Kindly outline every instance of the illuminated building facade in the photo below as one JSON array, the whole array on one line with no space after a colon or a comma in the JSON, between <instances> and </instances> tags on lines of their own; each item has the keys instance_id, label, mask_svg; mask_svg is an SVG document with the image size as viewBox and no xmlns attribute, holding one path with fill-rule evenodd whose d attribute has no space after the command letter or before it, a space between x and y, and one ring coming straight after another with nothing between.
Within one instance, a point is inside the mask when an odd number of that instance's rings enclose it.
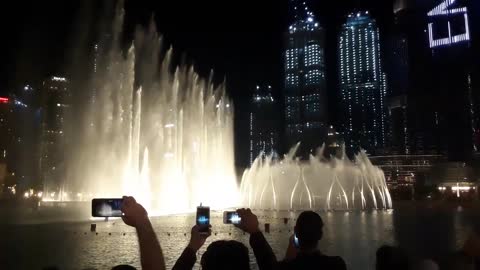
<instances>
[{"instance_id":1,"label":"illuminated building facade","mask_svg":"<svg viewBox=\"0 0 480 270\"><path fill-rule=\"evenodd\" d=\"M59 193L63 186L63 181L65 176L66 150L67 141L66 136L66 125L70 110L70 98L71 94L69 90L69 82L66 78L54 76L43 82L42 105L42 124L41 147L41 156L40 160L43 188L45 194Z\"/></svg>"},{"instance_id":2,"label":"illuminated building facade","mask_svg":"<svg viewBox=\"0 0 480 270\"><path fill-rule=\"evenodd\" d=\"M307 5L303 2L292 0L291 2L295 15L295 20L289 27L286 37L285 54L285 88L284 92L285 104L285 131L287 147L291 147L301 141L301 145L298 154L306 158L309 153L313 153L325 141L326 133L327 109L326 83L325 76L325 56L324 51L325 37L324 31L315 18L312 12L309 11Z\"/></svg>"},{"instance_id":3,"label":"illuminated building facade","mask_svg":"<svg viewBox=\"0 0 480 270\"><path fill-rule=\"evenodd\" d=\"M430 20L428 24L428 31L430 48L452 45L458 43L462 43L470 41L470 32L468 10L466 6L460 6L457 0L443 0L426 14Z\"/></svg>"},{"instance_id":4,"label":"illuminated building facade","mask_svg":"<svg viewBox=\"0 0 480 270\"><path fill-rule=\"evenodd\" d=\"M272 94L272 87L268 85L263 86L257 85L251 103L249 131L250 142L249 155L249 164L252 165L255 159L261 155L265 156L272 155L277 155L279 138L278 129L278 112L276 104Z\"/></svg>"},{"instance_id":5,"label":"illuminated building facade","mask_svg":"<svg viewBox=\"0 0 480 270\"><path fill-rule=\"evenodd\" d=\"M379 30L375 20L369 16L369 11L348 14L347 22L342 26L339 41L339 63L341 102L341 113L343 120L343 131L348 152L352 153L364 149L370 154L375 154L384 150L387 131L387 114L386 97L387 93L386 80L381 61Z\"/></svg>"},{"instance_id":6,"label":"illuminated building facade","mask_svg":"<svg viewBox=\"0 0 480 270\"><path fill-rule=\"evenodd\" d=\"M479 125L479 110L480 98L475 80L479 74L477 50L478 46L473 40L472 28L474 24L469 15L478 12L477 1L445 0L429 1L428 9L424 10L428 32L428 38L425 42L430 48L432 64L432 75L431 80L436 95L440 97L437 110L439 115L440 125L438 136L443 136L442 140L446 146L449 159L453 161L463 161L471 159L471 154L479 151L478 135Z\"/></svg>"},{"instance_id":7,"label":"illuminated building facade","mask_svg":"<svg viewBox=\"0 0 480 270\"><path fill-rule=\"evenodd\" d=\"M415 87L414 78L415 74L412 75L413 65L421 61L412 55L422 48L415 48L416 41L415 34L415 18L411 8L406 0L398 0L394 2L394 24L388 35L385 54L386 64L387 87L388 91L387 102L389 121L389 128L387 131L388 136L386 141L388 153L395 155L412 153L414 145L412 124L414 121L410 113L411 92Z\"/></svg>"}]
</instances>

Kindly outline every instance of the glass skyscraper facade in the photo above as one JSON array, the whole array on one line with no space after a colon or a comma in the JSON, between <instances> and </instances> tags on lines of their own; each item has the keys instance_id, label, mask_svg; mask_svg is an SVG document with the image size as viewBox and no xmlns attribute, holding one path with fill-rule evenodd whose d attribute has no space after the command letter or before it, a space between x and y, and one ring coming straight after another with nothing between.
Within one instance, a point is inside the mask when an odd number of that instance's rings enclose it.
<instances>
[{"instance_id":1,"label":"glass skyscraper facade","mask_svg":"<svg viewBox=\"0 0 480 270\"><path fill-rule=\"evenodd\" d=\"M347 20L342 26L339 41L339 65L341 100L341 111L346 148L350 152L356 152L361 148L374 155L384 150L387 131L388 131L386 98L387 92L385 75L382 68L381 59L379 30L375 20L369 16L369 11L349 14Z\"/></svg>"},{"instance_id":2,"label":"glass skyscraper facade","mask_svg":"<svg viewBox=\"0 0 480 270\"><path fill-rule=\"evenodd\" d=\"M327 103L325 78L324 31L308 8L305 2L300 2L292 0L291 5L295 14L295 19L289 28L286 34L285 56L285 90L284 94L285 102L286 139L287 147L291 147L301 141L301 146L298 154L305 157L310 153L314 152L325 140L327 115Z\"/></svg>"}]
</instances>

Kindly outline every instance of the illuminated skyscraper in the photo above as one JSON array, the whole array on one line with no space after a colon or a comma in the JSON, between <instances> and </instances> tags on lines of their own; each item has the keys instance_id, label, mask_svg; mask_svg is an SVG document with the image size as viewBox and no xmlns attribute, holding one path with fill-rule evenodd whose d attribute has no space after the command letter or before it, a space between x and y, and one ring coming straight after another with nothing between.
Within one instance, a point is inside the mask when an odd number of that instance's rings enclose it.
<instances>
[{"instance_id":1,"label":"illuminated skyscraper","mask_svg":"<svg viewBox=\"0 0 480 270\"><path fill-rule=\"evenodd\" d=\"M478 73L478 61L475 41L476 33L475 14L478 10L478 1L444 0L434 0L428 7L424 14L427 20L428 39L427 43L431 49L433 79L431 80L435 95L439 97L437 101L440 121L440 128L438 136L442 136L450 160L467 160L471 158L471 153L479 151L478 137L479 127L479 112L478 105L480 101L475 80Z\"/></svg>"},{"instance_id":2,"label":"illuminated skyscraper","mask_svg":"<svg viewBox=\"0 0 480 270\"><path fill-rule=\"evenodd\" d=\"M285 90L284 94L285 102L286 139L287 147L290 147L299 142L303 143L298 153L305 157L310 153L315 151L325 140L326 135L327 105L325 74L324 37L324 31L316 20L312 12L309 11L305 2L300 2L293 0L291 2L295 15L295 21L290 25L286 35L285 56Z\"/></svg>"},{"instance_id":3,"label":"illuminated skyscraper","mask_svg":"<svg viewBox=\"0 0 480 270\"><path fill-rule=\"evenodd\" d=\"M379 30L375 20L369 16L369 11L350 14L342 27L339 40L339 53L340 83L343 124L343 130L346 146L349 151L355 152L362 148L373 154L383 150L385 146L385 137L387 130L387 113L385 101L387 93L385 75L382 68L381 60Z\"/></svg>"},{"instance_id":4,"label":"illuminated skyscraper","mask_svg":"<svg viewBox=\"0 0 480 270\"><path fill-rule=\"evenodd\" d=\"M261 86L257 85L251 102L250 119L250 139L249 160L250 166L259 155L268 155L277 153L278 142L279 138L278 129L278 113L275 101L272 95L272 89L270 85Z\"/></svg>"},{"instance_id":5,"label":"illuminated skyscraper","mask_svg":"<svg viewBox=\"0 0 480 270\"><path fill-rule=\"evenodd\" d=\"M387 84L388 90L387 105L389 113L389 130L387 130L388 135L386 141L389 154L410 154L412 150L411 126L413 121L410 117L409 112L410 93L413 88L412 76L411 72L412 68L412 55L417 49L413 47L415 43L411 29L415 22L413 14L406 0L396 0L394 4L394 23L392 28L388 35L388 40L385 53L386 65Z\"/></svg>"},{"instance_id":6,"label":"illuminated skyscraper","mask_svg":"<svg viewBox=\"0 0 480 270\"><path fill-rule=\"evenodd\" d=\"M60 198L59 193L62 189L65 175L66 149L66 124L70 110L70 98L71 94L69 88L69 83L66 78L53 76L43 83L42 104L42 120L41 151L41 157L40 161L43 186L45 194L52 194L54 191L56 195L51 197Z\"/></svg>"}]
</instances>

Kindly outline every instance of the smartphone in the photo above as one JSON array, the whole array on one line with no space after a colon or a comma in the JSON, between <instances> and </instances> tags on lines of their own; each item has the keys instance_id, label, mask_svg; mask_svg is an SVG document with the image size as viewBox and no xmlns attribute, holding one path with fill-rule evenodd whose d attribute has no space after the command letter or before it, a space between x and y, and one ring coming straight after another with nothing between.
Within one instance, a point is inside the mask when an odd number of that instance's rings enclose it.
<instances>
[{"instance_id":1,"label":"smartphone","mask_svg":"<svg viewBox=\"0 0 480 270\"><path fill-rule=\"evenodd\" d=\"M236 211L225 211L223 214L223 223L226 224L232 224L237 225L235 224L240 224L241 220L241 218Z\"/></svg>"},{"instance_id":2,"label":"smartphone","mask_svg":"<svg viewBox=\"0 0 480 270\"><path fill-rule=\"evenodd\" d=\"M294 235L294 246L297 248L299 248L299 241L297 236L296 235L295 233Z\"/></svg>"},{"instance_id":3,"label":"smartphone","mask_svg":"<svg viewBox=\"0 0 480 270\"><path fill-rule=\"evenodd\" d=\"M208 207L203 206L199 206L197 207L196 218L196 223L199 227L199 231L203 233L208 233L209 229L210 221L210 208Z\"/></svg>"},{"instance_id":4,"label":"smartphone","mask_svg":"<svg viewBox=\"0 0 480 270\"><path fill-rule=\"evenodd\" d=\"M95 217L121 217L122 215L121 209L123 201L123 199L119 198L104 199L102 198L96 198L92 200L92 216Z\"/></svg>"}]
</instances>

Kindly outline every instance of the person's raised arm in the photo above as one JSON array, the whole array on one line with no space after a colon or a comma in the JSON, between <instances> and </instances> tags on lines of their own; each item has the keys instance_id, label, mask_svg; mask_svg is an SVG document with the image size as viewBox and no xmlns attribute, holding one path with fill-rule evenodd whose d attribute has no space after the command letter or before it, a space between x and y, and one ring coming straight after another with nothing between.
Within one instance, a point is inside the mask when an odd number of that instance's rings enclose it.
<instances>
[{"instance_id":1,"label":"person's raised arm","mask_svg":"<svg viewBox=\"0 0 480 270\"><path fill-rule=\"evenodd\" d=\"M273 251L269 244L262 233L259 228L259 224L257 216L253 214L250 209L238 209L237 212L241 218L240 225L235 225L244 231L250 234L250 245L252 248L257 261L258 266L260 270L278 269L278 265L277 260Z\"/></svg>"},{"instance_id":2,"label":"person's raised arm","mask_svg":"<svg viewBox=\"0 0 480 270\"><path fill-rule=\"evenodd\" d=\"M188 245L184 250L179 258L176 262L172 269L173 270L191 270L196 262L196 254L199 249L203 246L206 240L211 234L210 228L207 234L200 233L199 228L196 224L191 230L191 236L190 241Z\"/></svg>"},{"instance_id":3,"label":"person's raised arm","mask_svg":"<svg viewBox=\"0 0 480 270\"><path fill-rule=\"evenodd\" d=\"M143 270L165 270L166 268L162 251L159 243L148 216L147 212L142 205L138 204L133 197L125 197L124 195L122 206L123 220L126 224L135 228L137 232L140 250L141 264Z\"/></svg>"}]
</instances>

